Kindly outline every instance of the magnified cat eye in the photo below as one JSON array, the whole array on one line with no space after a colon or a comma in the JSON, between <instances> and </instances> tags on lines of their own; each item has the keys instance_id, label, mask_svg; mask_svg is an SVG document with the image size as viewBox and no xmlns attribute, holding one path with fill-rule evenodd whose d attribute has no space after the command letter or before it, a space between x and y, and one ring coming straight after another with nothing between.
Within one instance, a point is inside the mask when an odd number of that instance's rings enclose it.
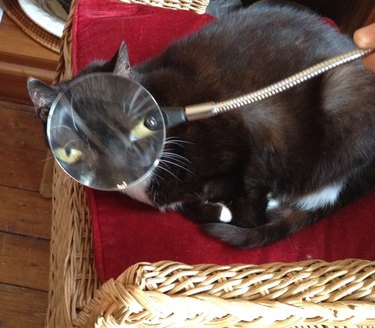
<instances>
[{"instance_id":1,"label":"magnified cat eye","mask_svg":"<svg viewBox=\"0 0 375 328\"><path fill-rule=\"evenodd\" d=\"M157 164L163 149L165 138L165 130L163 117L159 107L151 95L140 85L134 81L109 73L99 73L84 76L72 82L69 88L60 93L53 103L47 123L47 135L51 149L55 158L64 171L76 180L84 185L101 190L114 190L123 189L137 183L148 175ZM138 138L140 122L144 122L145 117L152 117L157 121L158 127L151 132Z\"/></svg>"},{"instance_id":2,"label":"magnified cat eye","mask_svg":"<svg viewBox=\"0 0 375 328\"><path fill-rule=\"evenodd\" d=\"M110 73L96 73L83 76L73 81L55 100L51 108L47 122L47 135L52 152L58 163L66 173L85 186L102 190L115 190L124 189L136 184L149 175L158 164L164 147L167 128L184 122L208 118L238 108L249 108L248 105L282 92L336 67L370 54L373 50L355 49L346 53L330 58L271 85L243 96L217 103L209 102L181 107L168 107L160 108L149 92L137 82L121 76Z\"/></svg>"}]
</instances>

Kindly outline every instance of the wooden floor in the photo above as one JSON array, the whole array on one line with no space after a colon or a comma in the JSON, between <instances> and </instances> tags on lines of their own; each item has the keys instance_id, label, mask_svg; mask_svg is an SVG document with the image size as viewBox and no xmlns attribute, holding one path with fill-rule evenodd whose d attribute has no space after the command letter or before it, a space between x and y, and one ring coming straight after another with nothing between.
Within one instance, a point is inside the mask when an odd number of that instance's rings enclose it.
<instances>
[{"instance_id":1,"label":"wooden floor","mask_svg":"<svg viewBox=\"0 0 375 328\"><path fill-rule=\"evenodd\" d=\"M51 202L41 197L38 192L39 185L46 156L46 150L41 125L31 107L4 102L0 102L0 224L0 328L6 328L35 327L39 328L44 326L47 304L48 277L49 271L49 245L51 222Z\"/></svg>"}]
</instances>

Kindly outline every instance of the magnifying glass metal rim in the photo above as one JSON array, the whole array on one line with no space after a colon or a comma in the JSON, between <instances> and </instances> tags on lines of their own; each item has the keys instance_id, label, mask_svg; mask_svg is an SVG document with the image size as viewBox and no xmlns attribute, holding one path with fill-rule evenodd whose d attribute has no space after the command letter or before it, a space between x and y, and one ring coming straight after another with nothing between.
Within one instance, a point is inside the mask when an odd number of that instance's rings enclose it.
<instances>
[{"instance_id":1,"label":"magnifying glass metal rim","mask_svg":"<svg viewBox=\"0 0 375 328\"><path fill-rule=\"evenodd\" d=\"M153 171L158 165L163 154L166 137L166 128L163 115L160 107L150 92L139 83L129 78L116 74L108 72L96 72L81 76L69 83L69 86L60 91L54 100L51 106L47 120L46 131L49 146L54 157L60 168L72 179L85 186L93 189L105 191L119 191L131 188L133 186L137 185L149 177ZM63 162L56 155L52 142L51 127L52 129L52 119L58 103L64 97L66 92L78 84L85 80L102 77L105 76L112 78L121 79L133 85L144 92L152 103L154 104L154 110L157 110L159 113L161 125L159 132L162 132L161 147L150 168L137 179L129 183L120 180L119 183L112 187L99 187L81 180L70 173L68 171L61 162Z\"/></svg>"}]
</instances>

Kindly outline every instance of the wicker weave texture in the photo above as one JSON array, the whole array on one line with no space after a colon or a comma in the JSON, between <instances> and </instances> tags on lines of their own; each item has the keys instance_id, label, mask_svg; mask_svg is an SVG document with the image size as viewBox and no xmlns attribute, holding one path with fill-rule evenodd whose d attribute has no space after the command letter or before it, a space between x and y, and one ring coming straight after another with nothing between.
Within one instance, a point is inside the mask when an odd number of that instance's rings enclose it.
<instances>
[{"instance_id":1,"label":"wicker weave texture","mask_svg":"<svg viewBox=\"0 0 375 328\"><path fill-rule=\"evenodd\" d=\"M192 266L168 261L156 263L139 263L126 270L117 280L110 280L99 287L93 259L90 217L83 187L68 177L57 167L54 174L52 231L51 238L51 259L49 305L46 326L50 328L81 327L124 327L129 325L140 327L200 327L205 324L215 327L287 327L299 325L317 327L324 325L349 326L375 326L375 263L361 260L347 260L331 263L312 261L291 264L274 263L257 266L251 265L220 266L205 264ZM61 46L61 57L56 77L56 82L72 76L71 38L72 12L69 16ZM78 0L73 0L73 9ZM191 1L179 1L186 4Z\"/></svg>"},{"instance_id":2,"label":"wicker weave texture","mask_svg":"<svg viewBox=\"0 0 375 328\"><path fill-rule=\"evenodd\" d=\"M53 203L52 224L50 252L49 298L46 322L46 328L64 328L72 327L72 321L84 307L94 294L99 285L93 258L90 217L88 211L85 193L83 187L67 176L57 165L54 172L53 191ZM60 58L55 79L55 83L72 77L72 44L71 35L73 11L71 11L66 24L61 42ZM78 0L72 0L72 8L74 8Z\"/></svg>"},{"instance_id":3,"label":"wicker weave texture","mask_svg":"<svg viewBox=\"0 0 375 328\"><path fill-rule=\"evenodd\" d=\"M120 0L120 1L128 3L135 3L148 5L167 8L171 9L186 10L190 10L194 11L198 13L204 13L209 2L209 0Z\"/></svg>"},{"instance_id":4,"label":"wicker weave texture","mask_svg":"<svg viewBox=\"0 0 375 328\"><path fill-rule=\"evenodd\" d=\"M50 250L51 254L50 259L49 294L48 310L47 315L47 327L53 328L60 327L72 327L72 321L84 307L92 296L99 285L94 265L91 241L91 232L90 219L88 213L85 194L82 186L72 181L60 168L56 167L54 175L53 198L53 217L55 221L52 225Z\"/></svg>"},{"instance_id":5,"label":"wicker weave texture","mask_svg":"<svg viewBox=\"0 0 375 328\"><path fill-rule=\"evenodd\" d=\"M13 0L0 0L0 7L4 9L7 14L12 18L23 31L33 39L50 50L59 53L60 47L59 48L60 39L40 27L36 24L25 14L17 1Z\"/></svg>"},{"instance_id":6,"label":"wicker weave texture","mask_svg":"<svg viewBox=\"0 0 375 328\"><path fill-rule=\"evenodd\" d=\"M95 323L102 327L116 327L135 324L140 327L148 326L167 327L190 327L208 325L217 327L288 327L301 324L316 325L375 325L375 262L359 260L345 260L332 263L320 261L310 261L290 264L278 263L259 265L243 265L221 266L204 264L192 266L180 263L166 261L155 263L140 263L128 269L116 280L110 280L100 287L95 297L81 313L74 327L92 327Z\"/></svg>"}]
</instances>

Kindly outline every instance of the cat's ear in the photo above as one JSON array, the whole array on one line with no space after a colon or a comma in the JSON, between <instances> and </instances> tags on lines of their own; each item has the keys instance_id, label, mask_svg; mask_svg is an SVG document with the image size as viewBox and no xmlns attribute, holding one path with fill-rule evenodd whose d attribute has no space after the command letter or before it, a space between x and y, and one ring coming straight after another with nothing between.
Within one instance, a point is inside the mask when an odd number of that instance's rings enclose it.
<instances>
[{"instance_id":1,"label":"cat's ear","mask_svg":"<svg viewBox=\"0 0 375 328\"><path fill-rule=\"evenodd\" d=\"M34 78L29 78L27 82L27 86L30 97L34 105L37 114L42 121L45 122L47 121L49 111L52 104L58 94L57 88L48 85L41 81Z\"/></svg>"},{"instance_id":2,"label":"cat's ear","mask_svg":"<svg viewBox=\"0 0 375 328\"><path fill-rule=\"evenodd\" d=\"M115 66L114 73L128 78L134 79L134 75L130 64L128 52L125 42L122 42L120 47L117 53L117 58Z\"/></svg>"}]
</instances>

